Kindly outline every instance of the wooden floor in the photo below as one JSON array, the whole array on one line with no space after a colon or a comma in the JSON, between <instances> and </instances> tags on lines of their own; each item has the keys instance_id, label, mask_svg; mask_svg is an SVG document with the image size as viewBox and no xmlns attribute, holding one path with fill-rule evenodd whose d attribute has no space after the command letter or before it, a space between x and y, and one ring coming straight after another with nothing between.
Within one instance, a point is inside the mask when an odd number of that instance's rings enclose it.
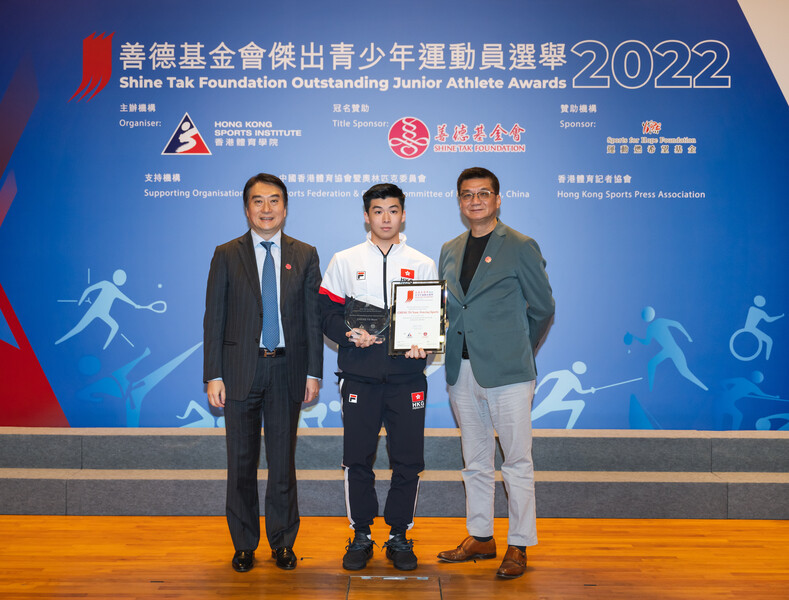
<instances>
[{"instance_id":1,"label":"wooden floor","mask_svg":"<svg viewBox=\"0 0 789 600\"><path fill-rule=\"evenodd\" d=\"M351 574L340 567L349 530L344 517L304 518L295 550L300 559L296 571L280 571L262 548L257 554L258 562L251 572L239 575L230 568L232 550L224 519L216 517L136 517L0 516L0 599L21 598L177 598L386 599L410 600L472 598L479 600L519 598L540 600L586 598L615 599L789 599L789 521L540 519L538 523L540 544L530 549L528 574L517 580L497 580L498 559L462 564L438 563L436 552L453 547L465 536L464 520L454 518L420 518L411 533L420 565L416 571L404 574L393 569L379 549L366 570ZM502 557L506 540L506 520L496 520L496 537ZM387 538L383 522L372 531L379 545Z\"/></svg>"}]
</instances>

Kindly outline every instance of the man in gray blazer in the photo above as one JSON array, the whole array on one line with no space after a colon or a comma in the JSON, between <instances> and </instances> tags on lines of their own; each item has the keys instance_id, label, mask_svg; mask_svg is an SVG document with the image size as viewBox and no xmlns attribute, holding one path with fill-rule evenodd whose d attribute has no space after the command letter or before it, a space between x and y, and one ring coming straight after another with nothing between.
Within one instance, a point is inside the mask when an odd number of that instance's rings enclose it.
<instances>
[{"instance_id":1,"label":"man in gray blazer","mask_svg":"<svg viewBox=\"0 0 789 600\"><path fill-rule=\"evenodd\" d=\"M265 500L265 521L267 538L278 567L292 570L298 562L292 549L299 526L295 466L296 434L301 404L317 398L323 363L323 343L318 298L321 277L317 249L281 233L287 211L287 188L277 176L261 173L251 178L244 187L244 207L251 231L215 249L208 277L204 323L204 376L210 405L224 409L228 458L227 519L235 550L232 566L239 573L252 569L260 535L260 514L257 479L261 440L261 416L263 421L268 477Z\"/></svg>"},{"instance_id":2,"label":"man in gray blazer","mask_svg":"<svg viewBox=\"0 0 789 600\"><path fill-rule=\"evenodd\" d=\"M447 280L449 325L447 331L445 367L451 405L460 429L465 468L463 474L467 498L467 528L469 536L455 549L439 553L438 557L445 562L461 562L478 558L495 558L496 552L493 530L495 471L495 430L498 434L505 459L501 469L508 496L509 515L508 548L497 575L506 579L521 576L526 570L526 546L537 544L532 452L532 432L530 415L536 375L534 351L547 331L554 312L554 302L540 249L534 240L504 225L496 216L501 203L498 178L487 169L475 167L462 171L457 182L460 210L471 229L442 246L439 264L439 277Z\"/></svg>"}]
</instances>

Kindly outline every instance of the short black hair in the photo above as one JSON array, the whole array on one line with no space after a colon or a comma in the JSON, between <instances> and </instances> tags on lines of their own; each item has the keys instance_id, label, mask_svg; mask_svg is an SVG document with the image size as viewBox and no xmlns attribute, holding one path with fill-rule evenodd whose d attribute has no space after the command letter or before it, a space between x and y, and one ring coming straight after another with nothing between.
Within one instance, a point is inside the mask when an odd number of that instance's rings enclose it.
<instances>
[{"instance_id":1,"label":"short black hair","mask_svg":"<svg viewBox=\"0 0 789 600\"><path fill-rule=\"evenodd\" d=\"M244 187L243 193L244 207L246 208L248 204L250 189L257 183L262 183L274 185L282 191L284 206L287 207L288 199L287 189L283 181L278 177L274 175L266 173L259 173L248 180Z\"/></svg>"},{"instance_id":2,"label":"short black hair","mask_svg":"<svg viewBox=\"0 0 789 600\"><path fill-rule=\"evenodd\" d=\"M457 191L459 196L462 182L471 179L482 179L487 178L491 180L494 194L498 196L500 188L499 181L495 174L483 167L471 167L462 171L457 180Z\"/></svg>"},{"instance_id":3,"label":"short black hair","mask_svg":"<svg viewBox=\"0 0 789 600\"><path fill-rule=\"evenodd\" d=\"M402 190L397 185L389 183L381 183L373 186L366 191L363 196L364 206L364 211L369 213L370 204L373 199L383 199L393 197L400 199L401 209L404 210L405 196Z\"/></svg>"}]
</instances>

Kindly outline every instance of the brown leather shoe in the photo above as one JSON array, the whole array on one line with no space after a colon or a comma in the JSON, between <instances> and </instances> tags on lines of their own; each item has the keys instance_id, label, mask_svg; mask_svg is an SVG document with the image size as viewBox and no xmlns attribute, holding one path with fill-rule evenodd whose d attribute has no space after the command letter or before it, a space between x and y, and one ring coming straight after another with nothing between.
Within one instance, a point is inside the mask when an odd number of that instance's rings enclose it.
<instances>
[{"instance_id":1,"label":"brown leather shoe","mask_svg":"<svg viewBox=\"0 0 789 600\"><path fill-rule=\"evenodd\" d=\"M504 578L517 578L524 574L527 566L527 559L525 551L520 551L516 546L509 545L501 565L497 572L497 576Z\"/></svg>"},{"instance_id":2,"label":"brown leather shoe","mask_svg":"<svg viewBox=\"0 0 789 600\"><path fill-rule=\"evenodd\" d=\"M472 536L467 536L456 549L441 552L437 555L440 560L453 563L464 562L474 559L488 559L496 557L495 539L485 542L479 542Z\"/></svg>"}]
</instances>

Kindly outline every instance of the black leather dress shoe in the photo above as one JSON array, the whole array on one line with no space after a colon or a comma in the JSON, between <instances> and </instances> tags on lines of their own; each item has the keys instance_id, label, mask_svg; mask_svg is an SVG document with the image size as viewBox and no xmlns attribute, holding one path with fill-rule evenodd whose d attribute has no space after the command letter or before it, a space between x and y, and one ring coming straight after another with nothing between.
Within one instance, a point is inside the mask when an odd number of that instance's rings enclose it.
<instances>
[{"instance_id":1,"label":"black leather dress shoe","mask_svg":"<svg viewBox=\"0 0 789 600\"><path fill-rule=\"evenodd\" d=\"M232 560L232 567L238 572L246 572L252 569L254 564L254 551L250 550L239 550L241 551L236 551Z\"/></svg>"},{"instance_id":2,"label":"black leather dress shoe","mask_svg":"<svg viewBox=\"0 0 789 600\"><path fill-rule=\"evenodd\" d=\"M296 568L297 558L291 547L281 547L274 550L272 550L272 558L276 559L276 566L282 569L289 570Z\"/></svg>"}]
</instances>

